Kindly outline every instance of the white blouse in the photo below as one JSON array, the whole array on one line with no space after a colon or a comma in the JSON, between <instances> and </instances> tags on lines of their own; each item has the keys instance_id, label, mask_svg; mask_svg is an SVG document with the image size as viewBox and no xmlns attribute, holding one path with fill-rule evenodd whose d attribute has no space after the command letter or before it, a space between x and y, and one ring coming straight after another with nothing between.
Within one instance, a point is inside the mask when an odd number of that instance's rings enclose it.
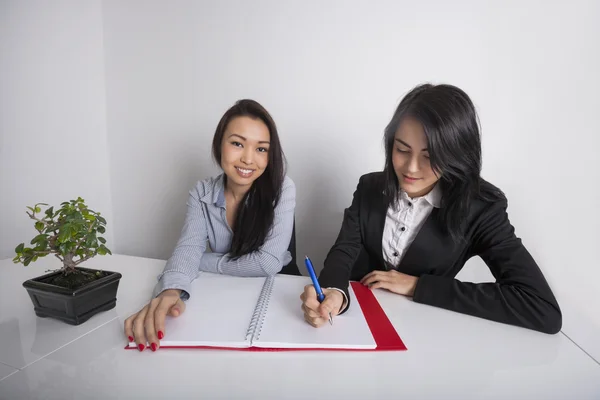
<instances>
[{"instance_id":1,"label":"white blouse","mask_svg":"<svg viewBox=\"0 0 600 400\"><path fill-rule=\"evenodd\" d=\"M410 245L414 240L425 221L432 211L434 207L439 209L441 200L441 192L437 184L427 195L416 198L410 198L405 191L401 191L400 197L395 204L390 205L387 211L384 229L382 239L382 250L384 261L394 268L398 266Z\"/></svg>"}]
</instances>

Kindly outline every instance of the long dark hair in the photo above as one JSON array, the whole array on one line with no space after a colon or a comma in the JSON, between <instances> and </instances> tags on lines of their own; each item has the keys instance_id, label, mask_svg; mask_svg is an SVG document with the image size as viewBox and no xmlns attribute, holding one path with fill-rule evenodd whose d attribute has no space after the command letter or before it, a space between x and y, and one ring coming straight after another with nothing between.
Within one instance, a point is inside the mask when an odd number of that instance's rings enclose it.
<instances>
[{"instance_id":1,"label":"long dark hair","mask_svg":"<svg viewBox=\"0 0 600 400\"><path fill-rule=\"evenodd\" d=\"M226 128L234 118L243 116L261 120L268 128L270 135L270 144L268 152L268 164L262 175L254 181L251 187L240 202L233 228L233 236L231 245L230 254L234 259L257 250L262 246L271 229L274 219L274 210L280 198L283 183L285 176L285 157L281 147L276 125L268 111L256 101L248 99L243 99L236 102L232 107L227 110L217 125L212 144L212 154L215 161L220 167L221 163L221 147ZM227 178L225 174L223 183L226 184Z\"/></svg>"},{"instance_id":2,"label":"long dark hair","mask_svg":"<svg viewBox=\"0 0 600 400\"><path fill-rule=\"evenodd\" d=\"M399 195L399 183L392 162L395 134L403 118L410 117L421 123L427 138L431 167L439 178L438 184L442 193L442 201L438 216L443 228L456 241L463 239L462 226L473 199L478 198L488 202L504 197L503 193L483 180L480 175L481 169L481 145L479 123L475 108L469 96L462 90L454 86L445 84L438 85L424 84L414 88L403 98L386 128L384 137L386 156L386 162L384 171L386 179L386 198L388 205L397 203Z\"/></svg>"}]
</instances>

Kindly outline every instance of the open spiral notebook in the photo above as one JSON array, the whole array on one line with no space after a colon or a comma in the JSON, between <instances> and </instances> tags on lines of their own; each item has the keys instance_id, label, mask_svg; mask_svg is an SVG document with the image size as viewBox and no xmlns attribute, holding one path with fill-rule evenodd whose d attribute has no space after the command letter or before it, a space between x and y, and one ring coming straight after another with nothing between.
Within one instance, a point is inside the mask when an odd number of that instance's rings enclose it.
<instances>
[{"instance_id":1,"label":"open spiral notebook","mask_svg":"<svg viewBox=\"0 0 600 400\"><path fill-rule=\"evenodd\" d=\"M161 342L161 348L210 348L260 351L273 350L404 350L407 349L371 291L358 283L352 281L349 291L351 298L351 307L347 312L334 318L334 323L318 328L312 327L304 320L300 297L305 285L312 283L308 277L281 275L264 278L253 278L235 277L202 272L192 283L192 292L184 313L178 318L166 317L165 336ZM135 350L136 344L132 341L126 348Z\"/></svg>"}]
</instances>

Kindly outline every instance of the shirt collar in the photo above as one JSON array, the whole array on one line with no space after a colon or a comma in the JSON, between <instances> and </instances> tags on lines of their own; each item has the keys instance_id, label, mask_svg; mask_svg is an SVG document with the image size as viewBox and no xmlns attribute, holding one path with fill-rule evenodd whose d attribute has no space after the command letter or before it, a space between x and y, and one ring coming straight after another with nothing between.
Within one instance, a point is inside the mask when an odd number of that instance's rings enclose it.
<instances>
[{"instance_id":1,"label":"shirt collar","mask_svg":"<svg viewBox=\"0 0 600 400\"><path fill-rule=\"evenodd\" d=\"M432 190L425 196L425 198L430 204L436 208L440 208L441 207L441 203L442 195L441 190L439 184L436 184Z\"/></svg>"},{"instance_id":2,"label":"shirt collar","mask_svg":"<svg viewBox=\"0 0 600 400\"><path fill-rule=\"evenodd\" d=\"M410 198L405 191L401 191L401 197L407 201L418 202L422 199L426 201L434 207L436 208L440 208L442 195L441 190L437 183L430 192L424 196L416 198Z\"/></svg>"},{"instance_id":3,"label":"shirt collar","mask_svg":"<svg viewBox=\"0 0 600 400\"><path fill-rule=\"evenodd\" d=\"M200 200L208 204L213 204L219 207L225 207L224 184L224 174L221 174L213 180L206 190L205 195L200 198Z\"/></svg>"}]
</instances>

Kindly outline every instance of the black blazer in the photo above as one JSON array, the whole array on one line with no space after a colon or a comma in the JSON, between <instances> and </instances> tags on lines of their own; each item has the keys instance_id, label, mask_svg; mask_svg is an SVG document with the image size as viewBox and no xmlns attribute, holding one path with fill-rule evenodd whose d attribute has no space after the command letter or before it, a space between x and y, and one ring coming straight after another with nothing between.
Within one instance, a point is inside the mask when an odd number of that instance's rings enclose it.
<instances>
[{"instance_id":1,"label":"black blazer","mask_svg":"<svg viewBox=\"0 0 600 400\"><path fill-rule=\"evenodd\" d=\"M398 268L399 272L419 277L413 298L415 302L422 303L499 322L523 327L547 333L556 333L561 330L562 318L559 306L548 284L538 266L515 233L507 214L507 199L488 204L481 200L474 200L465 221L464 235L466 239L463 243L456 243L442 231L438 218L438 209L434 208L405 254ZM382 252L382 239L387 209L383 192L385 181L382 171L365 175L360 178L351 206L345 210L343 223L336 241L327 256L319 280L322 287L335 287L345 291L349 302L348 289L349 280L357 281L373 270L386 270ZM454 278L472 256L481 256L496 279L496 283L483 283L477 284L459 281Z\"/></svg>"}]
</instances>

